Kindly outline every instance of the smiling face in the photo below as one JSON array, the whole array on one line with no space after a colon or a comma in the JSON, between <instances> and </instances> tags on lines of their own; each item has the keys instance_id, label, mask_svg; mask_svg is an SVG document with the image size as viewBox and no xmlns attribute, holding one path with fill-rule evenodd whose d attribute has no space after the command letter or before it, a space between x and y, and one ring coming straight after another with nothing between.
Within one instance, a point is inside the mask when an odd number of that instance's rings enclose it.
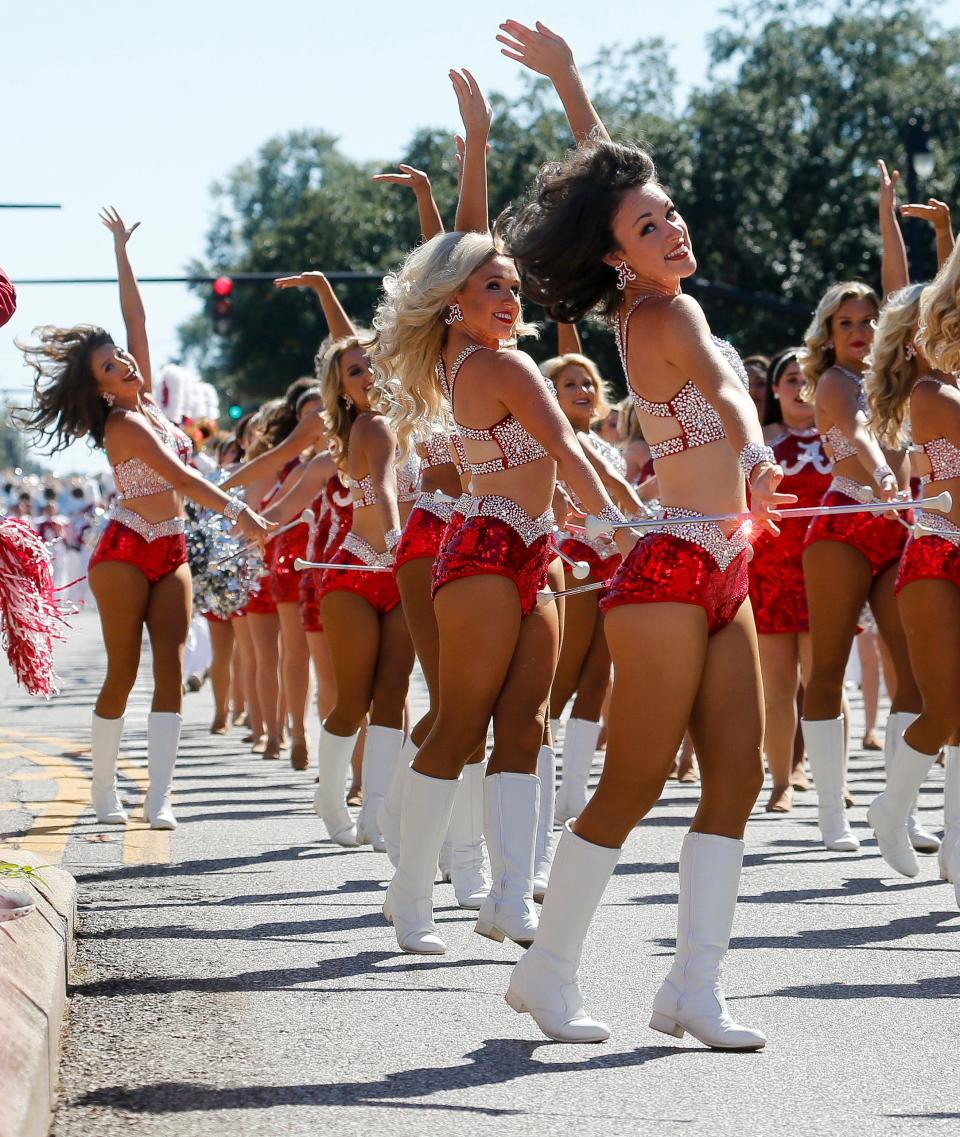
<instances>
[{"instance_id":1,"label":"smiling face","mask_svg":"<svg viewBox=\"0 0 960 1137\"><path fill-rule=\"evenodd\" d=\"M134 357L127 351L112 343L108 343L95 348L90 354L90 368L96 382L98 391L101 395L111 395L118 404L130 405L143 388L143 380Z\"/></svg>"},{"instance_id":2,"label":"smiling face","mask_svg":"<svg viewBox=\"0 0 960 1137\"><path fill-rule=\"evenodd\" d=\"M669 292L676 291L680 280L690 276L696 271L697 263L693 254L687 226L662 187L653 182L624 192L611 226L615 241L615 251L603 259L612 266L624 259L638 279L633 287L653 286Z\"/></svg>"},{"instance_id":3,"label":"smiling face","mask_svg":"<svg viewBox=\"0 0 960 1137\"><path fill-rule=\"evenodd\" d=\"M774 388L779 400L783 421L786 426L796 430L811 429L814 424L814 406L802 400L802 392L805 382L799 363L795 360L787 364L781 371Z\"/></svg>"},{"instance_id":4,"label":"smiling face","mask_svg":"<svg viewBox=\"0 0 960 1137\"><path fill-rule=\"evenodd\" d=\"M829 330L833 340L836 360L841 366L862 365L869 351L873 341L875 323L878 313L874 303L869 297L857 297L842 301L829 323Z\"/></svg>"},{"instance_id":5,"label":"smiling face","mask_svg":"<svg viewBox=\"0 0 960 1137\"><path fill-rule=\"evenodd\" d=\"M589 372L579 364L571 363L562 369L554 378L559 406L568 420L578 429L584 430L588 429L596 408L599 394L593 379Z\"/></svg>"},{"instance_id":6,"label":"smiling face","mask_svg":"<svg viewBox=\"0 0 960 1137\"><path fill-rule=\"evenodd\" d=\"M353 346L343 351L338 360L341 394L355 405L359 411L369 410L370 405L369 393L373 386L373 377L366 352L360 346Z\"/></svg>"},{"instance_id":7,"label":"smiling face","mask_svg":"<svg viewBox=\"0 0 960 1137\"><path fill-rule=\"evenodd\" d=\"M501 254L497 254L486 261L469 276L464 286L454 298L460 305L463 316L463 329L479 343L490 344L511 339L520 314L520 280L513 259Z\"/></svg>"}]
</instances>

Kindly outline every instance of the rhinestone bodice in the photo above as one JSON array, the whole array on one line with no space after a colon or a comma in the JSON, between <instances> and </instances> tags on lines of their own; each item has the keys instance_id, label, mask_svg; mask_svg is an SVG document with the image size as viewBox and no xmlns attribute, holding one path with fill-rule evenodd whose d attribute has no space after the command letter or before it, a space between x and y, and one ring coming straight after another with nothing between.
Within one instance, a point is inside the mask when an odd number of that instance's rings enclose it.
<instances>
[{"instance_id":1,"label":"rhinestone bodice","mask_svg":"<svg viewBox=\"0 0 960 1137\"><path fill-rule=\"evenodd\" d=\"M113 474L119 500L145 497L173 490L174 486L141 459L134 456L113 466ZM144 402L143 409L161 443L185 464L192 454L192 445L186 435L166 419L162 412L150 402Z\"/></svg>"},{"instance_id":2,"label":"rhinestone bodice","mask_svg":"<svg viewBox=\"0 0 960 1137\"><path fill-rule=\"evenodd\" d=\"M839 426L834 425L821 435L824 442L829 444L833 462L836 463L850 457L855 457L859 454L856 448ZM866 415L868 408L867 398L863 385L862 377L843 367L835 364L835 369L852 381L856 383L858 387L857 400L858 410Z\"/></svg>"},{"instance_id":3,"label":"rhinestone bodice","mask_svg":"<svg viewBox=\"0 0 960 1137\"><path fill-rule=\"evenodd\" d=\"M368 474L360 479L348 478L348 484L353 494L353 505L359 507L375 505L379 499L374 483L372 474Z\"/></svg>"},{"instance_id":4,"label":"rhinestone bodice","mask_svg":"<svg viewBox=\"0 0 960 1137\"><path fill-rule=\"evenodd\" d=\"M452 463L452 457L449 438L446 433L439 431L434 431L425 439L418 444L422 465L422 469L426 470L434 467Z\"/></svg>"},{"instance_id":5,"label":"rhinestone bodice","mask_svg":"<svg viewBox=\"0 0 960 1137\"><path fill-rule=\"evenodd\" d=\"M631 383L627 363L627 341L629 320L641 303L650 298L648 294L635 299L624 319L622 329L619 320L614 329L619 354L632 399L638 410L653 417L674 420L681 431L678 435L650 445L650 454L653 461L724 439L725 432L719 415L692 380L687 380L672 398L664 402L653 402L640 395ZM715 336L710 336L745 387L749 386L747 374L738 354L731 344Z\"/></svg>"},{"instance_id":6,"label":"rhinestone bodice","mask_svg":"<svg viewBox=\"0 0 960 1137\"><path fill-rule=\"evenodd\" d=\"M464 461L474 475L493 473L521 466L548 457L546 450L520 423L511 412L489 428L473 428L465 426L457 420L454 407L454 391L456 379L462 364L483 345L472 344L459 353L454 362L448 379L442 357L437 361L437 376L446 397L455 421L461 445L454 441L459 456L462 447ZM501 456L474 462L469 460L462 439L480 442L492 442L498 446Z\"/></svg>"},{"instance_id":7,"label":"rhinestone bodice","mask_svg":"<svg viewBox=\"0 0 960 1137\"><path fill-rule=\"evenodd\" d=\"M398 464L396 468L397 484L397 499L399 503L408 503L417 499L420 492L419 488L421 468L421 462L418 456L412 453L403 464Z\"/></svg>"},{"instance_id":8,"label":"rhinestone bodice","mask_svg":"<svg viewBox=\"0 0 960 1137\"><path fill-rule=\"evenodd\" d=\"M956 478L960 478L960 449L945 436L941 436L924 443L915 443L915 449L921 451L929 460L931 468L929 473L920 477L921 484L925 485L931 481L938 481ZM916 386L927 381L942 387L943 382L932 375L919 377Z\"/></svg>"}]
</instances>

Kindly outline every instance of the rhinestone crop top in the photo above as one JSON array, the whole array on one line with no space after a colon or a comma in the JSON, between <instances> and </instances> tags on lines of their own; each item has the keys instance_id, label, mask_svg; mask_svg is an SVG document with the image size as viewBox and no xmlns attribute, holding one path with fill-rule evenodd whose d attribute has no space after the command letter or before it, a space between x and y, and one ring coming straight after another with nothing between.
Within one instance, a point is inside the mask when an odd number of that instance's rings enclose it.
<instances>
[{"instance_id":1,"label":"rhinestone crop top","mask_svg":"<svg viewBox=\"0 0 960 1137\"><path fill-rule=\"evenodd\" d=\"M119 501L149 496L173 490L174 486L137 456L113 465L113 475ZM186 465L192 453L192 444L185 434L166 419L162 412L149 401L144 401L143 409L161 443Z\"/></svg>"},{"instance_id":2,"label":"rhinestone crop top","mask_svg":"<svg viewBox=\"0 0 960 1137\"><path fill-rule=\"evenodd\" d=\"M429 469L439 466L453 463L449 439L446 433L439 431L433 431L429 436L421 441L418 445L423 470Z\"/></svg>"},{"instance_id":3,"label":"rhinestone crop top","mask_svg":"<svg viewBox=\"0 0 960 1137\"><path fill-rule=\"evenodd\" d=\"M400 504L417 500L419 493L420 458L413 453L405 463L396 466L397 489L397 500ZM355 507L371 506L379 501L372 474L368 474L360 479L347 478L350 490L359 491L359 497L355 497L354 502Z\"/></svg>"},{"instance_id":4,"label":"rhinestone crop top","mask_svg":"<svg viewBox=\"0 0 960 1137\"><path fill-rule=\"evenodd\" d=\"M638 410L657 418L674 419L680 429L680 435L650 444L650 453L653 461L726 438L719 414L690 379L666 402L651 402L637 392L630 381L627 365L627 337L630 318L642 302L649 299L651 295L643 295L636 299L624 317L622 328L619 319L614 329L618 350L632 400ZM715 336L710 336L745 387L750 387L747 374L736 350L727 342Z\"/></svg>"},{"instance_id":5,"label":"rhinestone crop top","mask_svg":"<svg viewBox=\"0 0 960 1137\"><path fill-rule=\"evenodd\" d=\"M835 464L847 458L859 456L857 449L839 426L834 425L821 435L822 440L830 446L830 453ZM849 379L857 384L858 388L857 400L858 410L866 414L868 407L866 394L864 390L862 377L844 367L834 364L835 369Z\"/></svg>"},{"instance_id":6,"label":"rhinestone crop top","mask_svg":"<svg viewBox=\"0 0 960 1137\"><path fill-rule=\"evenodd\" d=\"M548 457L547 451L520 423L511 412L489 428L469 428L456 421L453 400L455 382L460 369L467 358L483 346L479 344L472 344L460 352L452 366L449 381L441 355L436 366L438 379L454 416L460 440L459 447L455 437L454 444L459 457L462 448L464 462L474 475L493 473L521 466ZM500 448L501 457L472 462L467 457L462 439L480 442L493 442Z\"/></svg>"},{"instance_id":7,"label":"rhinestone crop top","mask_svg":"<svg viewBox=\"0 0 960 1137\"><path fill-rule=\"evenodd\" d=\"M929 474L922 475L920 479L922 486L932 481L939 481L956 478L960 478L960 449L943 435L927 442L915 444L915 448L923 453L930 462L931 469ZM932 382L942 386L942 381L930 376L924 376L917 380L917 384L924 382Z\"/></svg>"}]
</instances>

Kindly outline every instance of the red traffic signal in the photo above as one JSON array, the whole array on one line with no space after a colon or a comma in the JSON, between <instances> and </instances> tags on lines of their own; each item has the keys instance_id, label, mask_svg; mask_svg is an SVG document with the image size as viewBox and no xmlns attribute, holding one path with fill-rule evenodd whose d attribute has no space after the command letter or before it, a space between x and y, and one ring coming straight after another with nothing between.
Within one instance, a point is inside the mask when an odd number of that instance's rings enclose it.
<instances>
[{"instance_id":1,"label":"red traffic signal","mask_svg":"<svg viewBox=\"0 0 960 1137\"><path fill-rule=\"evenodd\" d=\"M216 296L221 297L229 297L233 290L233 281L229 276L221 275L214 280L213 285L213 290Z\"/></svg>"}]
</instances>

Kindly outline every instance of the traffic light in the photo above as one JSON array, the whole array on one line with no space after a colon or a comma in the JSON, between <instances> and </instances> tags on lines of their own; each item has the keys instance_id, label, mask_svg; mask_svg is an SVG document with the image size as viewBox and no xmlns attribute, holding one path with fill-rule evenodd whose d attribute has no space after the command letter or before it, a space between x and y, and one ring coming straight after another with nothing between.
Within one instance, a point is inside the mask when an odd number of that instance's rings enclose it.
<instances>
[{"instance_id":1,"label":"traffic light","mask_svg":"<svg viewBox=\"0 0 960 1137\"><path fill-rule=\"evenodd\" d=\"M215 331L219 335L223 336L229 333L232 320L232 303L233 281L229 276L221 275L215 279L212 286L213 290L213 295L211 308Z\"/></svg>"},{"instance_id":2,"label":"traffic light","mask_svg":"<svg viewBox=\"0 0 960 1137\"><path fill-rule=\"evenodd\" d=\"M228 409L228 415L230 419L235 421L240 419L243 415L244 411L242 406L236 403L232 403Z\"/></svg>"}]
</instances>

